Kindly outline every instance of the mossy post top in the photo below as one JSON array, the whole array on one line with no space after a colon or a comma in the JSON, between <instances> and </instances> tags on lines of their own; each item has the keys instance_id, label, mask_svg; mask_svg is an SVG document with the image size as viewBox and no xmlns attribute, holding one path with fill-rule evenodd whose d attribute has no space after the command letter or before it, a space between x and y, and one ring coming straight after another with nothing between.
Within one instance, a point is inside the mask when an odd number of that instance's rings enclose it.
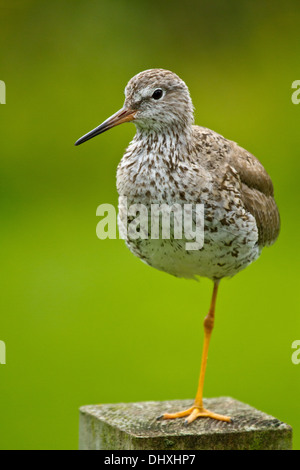
<instances>
[{"instance_id":1,"label":"mossy post top","mask_svg":"<svg viewBox=\"0 0 300 470\"><path fill-rule=\"evenodd\" d=\"M156 418L164 412L171 412L177 409L184 409L192 404L192 400L179 400L160 402L146 402L109 404L85 406L80 409L80 449L85 450L225 450L287 450L292 448L292 428L279 420L248 405L227 397L206 399L203 404L217 413L225 413L233 418L233 423L220 422L207 418L198 419L188 426L184 426L183 419L158 421Z\"/></svg>"}]
</instances>

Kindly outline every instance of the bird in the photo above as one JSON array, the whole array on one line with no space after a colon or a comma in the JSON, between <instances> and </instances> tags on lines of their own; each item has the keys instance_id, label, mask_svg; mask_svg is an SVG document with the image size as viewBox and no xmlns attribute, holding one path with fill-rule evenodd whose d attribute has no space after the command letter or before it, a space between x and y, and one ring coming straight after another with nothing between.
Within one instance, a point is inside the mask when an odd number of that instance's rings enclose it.
<instances>
[{"instance_id":1,"label":"bird","mask_svg":"<svg viewBox=\"0 0 300 470\"><path fill-rule=\"evenodd\" d=\"M125 241L132 253L148 265L177 277L190 279L209 278L214 284L209 312L204 319L204 339L198 387L193 405L187 409L161 415L158 419L168 419L185 418L183 423L188 424L199 418L207 418L230 423L231 417L215 413L205 408L203 402L203 393L209 346L215 321L215 309L220 280L230 278L248 266L260 256L263 248L272 245L277 239L280 229L280 216L274 197L274 190L270 176L256 157L236 143L205 127L194 125L194 109L189 90L185 82L172 71L157 68L142 71L130 79L125 89L125 99L123 107L100 125L80 138L75 144L77 146L122 123L131 122L135 124L136 133L126 150L117 168L117 189L119 196L118 226L130 223L123 200L129 205L142 204L149 208L151 204L167 204L192 205L194 221L196 203L204 206L204 235L203 246L197 250L188 251L185 244L186 238L176 239L172 236L168 239L136 238L130 236L130 230Z\"/></svg>"}]
</instances>

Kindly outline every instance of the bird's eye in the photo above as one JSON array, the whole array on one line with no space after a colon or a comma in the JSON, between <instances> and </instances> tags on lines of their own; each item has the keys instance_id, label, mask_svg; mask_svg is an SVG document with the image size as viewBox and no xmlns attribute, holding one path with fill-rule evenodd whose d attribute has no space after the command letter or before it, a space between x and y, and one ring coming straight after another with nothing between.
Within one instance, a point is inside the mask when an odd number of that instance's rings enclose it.
<instances>
[{"instance_id":1,"label":"bird's eye","mask_svg":"<svg viewBox=\"0 0 300 470\"><path fill-rule=\"evenodd\" d=\"M157 100L161 98L163 94L163 93L162 89L157 89L153 92L152 97L153 99Z\"/></svg>"}]
</instances>

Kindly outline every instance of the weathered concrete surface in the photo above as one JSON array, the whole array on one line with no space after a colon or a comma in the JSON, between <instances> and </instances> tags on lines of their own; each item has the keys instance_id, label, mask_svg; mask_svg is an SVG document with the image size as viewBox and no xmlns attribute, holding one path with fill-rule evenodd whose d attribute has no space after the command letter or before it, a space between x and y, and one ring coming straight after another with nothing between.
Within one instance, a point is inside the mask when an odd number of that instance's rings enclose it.
<instances>
[{"instance_id":1,"label":"weathered concrete surface","mask_svg":"<svg viewBox=\"0 0 300 470\"><path fill-rule=\"evenodd\" d=\"M160 402L148 402L109 404L81 407L80 412L80 449L85 450L243 450L280 450L292 448L292 428L279 420L231 398L212 398L204 401L204 406L213 411L229 416L233 419L232 423L219 422L208 418L201 418L184 427L184 419L156 421L156 418L165 412L173 412L185 409L192 405L193 400L180 400Z\"/></svg>"}]
</instances>

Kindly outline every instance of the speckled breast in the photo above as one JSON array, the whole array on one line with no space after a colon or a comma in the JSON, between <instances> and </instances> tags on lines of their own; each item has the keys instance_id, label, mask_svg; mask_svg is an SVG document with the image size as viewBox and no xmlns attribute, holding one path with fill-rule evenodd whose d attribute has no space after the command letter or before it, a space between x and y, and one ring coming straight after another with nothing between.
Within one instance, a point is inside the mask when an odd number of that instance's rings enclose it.
<instances>
[{"instance_id":1,"label":"speckled breast","mask_svg":"<svg viewBox=\"0 0 300 470\"><path fill-rule=\"evenodd\" d=\"M247 266L259 256L260 250L257 244L258 234L254 217L246 211L240 201L236 188L224 187L225 195L200 166L194 167L185 163L179 163L174 171L160 161L158 165L148 155L147 160L124 158L119 165L117 175L117 186L119 194L119 227L127 227L132 221L132 216L128 215L128 208L134 204L141 204L148 209L149 227L151 223L151 204L161 204L178 205L192 204L194 221L196 204L204 204L204 245L198 250L187 250L185 244L189 241L184 236L180 239L175 239L172 224L169 239L153 239L149 233L147 238L132 239L129 230L125 239L127 245L131 252L149 265L158 269L179 277L192 278L200 276L216 279L228 276L232 276Z\"/></svg>"}]
</instances>

